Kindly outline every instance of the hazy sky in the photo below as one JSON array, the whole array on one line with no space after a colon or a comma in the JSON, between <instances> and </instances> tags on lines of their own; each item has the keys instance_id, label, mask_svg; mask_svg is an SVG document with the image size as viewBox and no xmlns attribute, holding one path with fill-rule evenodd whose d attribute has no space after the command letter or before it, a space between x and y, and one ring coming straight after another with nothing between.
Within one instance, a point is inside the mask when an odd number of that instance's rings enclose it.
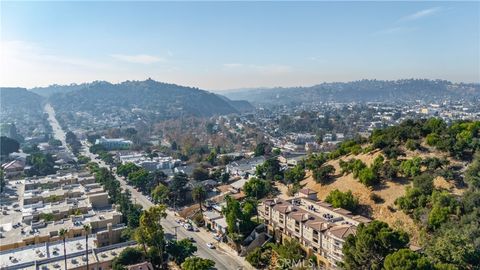
<instances>
[{"instance_id":1,"label":"hazy sky","mask_svg":"<svg viewBox=\"0 0 480 270\"><path fill-rule=\"evenodd\" d=\"M1 1L1 38L0 85L29 87L101 80L116 82L127 80L142 80L150 77L157 80L213 90L220 89L262 86L305 86L328 81L347 81L365 78L376 79L424 78L471 82L480 82L480 2L434 2L230 2L191 3L183 2L170 3L152 2L73 2L7 2Z\"/></svg>"}]
</instances>

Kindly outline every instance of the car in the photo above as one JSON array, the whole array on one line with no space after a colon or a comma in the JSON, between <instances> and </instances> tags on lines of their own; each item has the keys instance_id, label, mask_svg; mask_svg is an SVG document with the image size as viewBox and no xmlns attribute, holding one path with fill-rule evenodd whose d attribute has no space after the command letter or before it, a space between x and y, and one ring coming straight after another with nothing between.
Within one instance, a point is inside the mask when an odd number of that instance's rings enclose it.
<instances>
[{"instance_id":1,"label":"car","mask_svg":"<svg viewBox=\"0 0 480 270\"><path fill-rule=\"evenodd\" d=\"M195 232L199 232L200 231L198 227L193 227L193 231Z\"/></svg>"},{"instance_id":2,"label":"car","mask_svg":"<svg viewBox=\"0 0 480 270\"><path fill-rule=\"evenodd\" d=\"M187 239L191 242L196 242L194 238L192 237L187 237Z\"/></svg>"},{"instance_id":3,"label":"car","mask_svg":"<svg viewBox=\"0 0 480 270\"><path fill-rule=\"evenodd\" d=\"M218 241L221 241L222 239L222 237L217 235L213 237L215 238L214 239Z\"/></svg>"},{"instance_id":4,"label":"car","mask_svg":"<svg viewBox=\"0 0 480 270\"><path fill-rule=\"evenodd\" d=\"M212 243L208 243L206 244L209 249L215 249L215 245Z\"/></svg>"},{"instance_id":5,"label":"car","mask_svg":"<svg viewBox=\"0 0 480 270\"><path fill-rule=\"evenodd\" d=\"M191 224L187 223L186 223L183 225L186 230L191 231L193 230L193 228Z\"/></svg>"}]
</instances>

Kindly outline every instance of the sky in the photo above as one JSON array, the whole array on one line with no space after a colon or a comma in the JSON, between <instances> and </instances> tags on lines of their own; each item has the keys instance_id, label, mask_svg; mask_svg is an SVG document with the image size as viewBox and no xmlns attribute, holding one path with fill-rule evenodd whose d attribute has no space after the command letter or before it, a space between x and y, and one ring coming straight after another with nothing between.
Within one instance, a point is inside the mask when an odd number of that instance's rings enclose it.
<instances>
[{"instance_id":1,"label":"sky","mask_svg":"<svg viewBox=\"0 0 480 270\"><path fill-rule=\"evenodd\" d=\"M1 37L0 86L29 87L88 82L98 80L117 82L150 78L160 81L212 90L258 87L295 86L307 86L325 82L371 79L391 80L409 78L443 79L458 82L480 82L480 2L9 2L1 1Z\"/></svg>"}]
</instances>

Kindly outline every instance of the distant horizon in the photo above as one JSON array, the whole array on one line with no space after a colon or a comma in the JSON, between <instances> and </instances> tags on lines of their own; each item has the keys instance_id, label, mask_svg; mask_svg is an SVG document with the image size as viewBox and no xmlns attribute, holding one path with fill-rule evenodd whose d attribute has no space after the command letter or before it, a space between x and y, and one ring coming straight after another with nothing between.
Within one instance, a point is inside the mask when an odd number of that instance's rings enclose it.
<instances>
[{"instance_id":1,"label":"distant horizon","mask_svg":"<svg viewBox=\"0 0 480 270\"><path fill-rule=\"evenodd\" d=\"M23 2L3 1L1 5L1 40L0 85L31 88L59 84L88 82L97 79L120 83L125 78L139 80L150 77L160 81L215 91L250 88L292 87L317 84L322 81L347 82L367 78L390 80L397 78L441 78L454 82L480 82L480 2L233 2Z\"/></svg>"},{"instance_id":2,"label":"distant horizon","mask_svg":"<svg viewBox=\"0 0 480 270\"><path fill-rule=\"evenodd\" d=\"M57 86L64 87L86 84L91 84L97 82L104 82L112 84L119 84L127 82L142 82L146 81L150 79L154 81L159 83L170 84L179 86L183 87L194 88L201 90L212 92L219 92L249 90L253 90L257 89L259 90L266 89L264 90L279 88L307 88L312 87L323 84L336 83L349 83L361 81L377 81L392 82L406 80L418 80L441 81L446 81L455 84L467 84L480 85L480 81L478 82L472 82L454 81L443 79L438 78L434 79L424 78L409 78L387 79L365 78L356 80L342 81L324 81L309 85L278 86L273 86L265 87L261 86L255 87L243 87L239 88L219 89L207 89L196 86L185 85L180 83L161 81L150 77L146 77L148 78L138 80L136 79L127 79L120 81L95 80L77 83L78 82L66 83L54 83L44 86L25 87L19 86L0 86L0 88L21 88L29 90L40 88L45 88Z\"/></svg>"}]
</instances>

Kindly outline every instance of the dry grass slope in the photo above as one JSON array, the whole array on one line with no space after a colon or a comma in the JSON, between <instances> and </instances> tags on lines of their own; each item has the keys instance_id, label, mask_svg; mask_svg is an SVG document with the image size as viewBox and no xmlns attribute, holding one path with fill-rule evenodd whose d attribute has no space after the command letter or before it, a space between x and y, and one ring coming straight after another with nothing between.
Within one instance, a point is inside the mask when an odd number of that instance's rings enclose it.
<instances>
[{"instance_id":1,"label":"dry grass slope","mask_svg":"<svg viewBox=\"0 0 480 270\"><path fill-rule=\"evenodd\" d=\"M337 189L344 192L350 190L354 195L358 197L364 214L371 217L388 223L391 227L404 230L410 235L412 244L417 245L419 244L420 229L413 219L401 211L396 209L394 202L398 198L404 195L406 191L406 187L412 182L407 179L385 180L382 185L373 189L367 187L358 181L358 179L354 179L352 174L339 176L340 169L339 164L340 159L347 160L351 158L359 159L369 166L377 156L382 153L379 151L374 151L367 154L353 155L344 156L326 163L335 167L337 175L335 176L335 180L328 184L322 186L314 181L311 173L308 173L306 179L302 181L302 185L318 192L318 198L324 200L332 190ZM455 187L455 186L447 181L442 177L438 177L434 180L436 186L450 191L455 194L459 195L464 191ZM404 158L410 158L416 156L423 158L430 157L440 157L445 155L438 152L432 151L425 152L413 151L406 151L407 156ZM379 195L384 201L380 203L375 203L370 197L372 193ZM456 163L456 161L449 159L451 163Z\"/></svg>"}]
</instances>

